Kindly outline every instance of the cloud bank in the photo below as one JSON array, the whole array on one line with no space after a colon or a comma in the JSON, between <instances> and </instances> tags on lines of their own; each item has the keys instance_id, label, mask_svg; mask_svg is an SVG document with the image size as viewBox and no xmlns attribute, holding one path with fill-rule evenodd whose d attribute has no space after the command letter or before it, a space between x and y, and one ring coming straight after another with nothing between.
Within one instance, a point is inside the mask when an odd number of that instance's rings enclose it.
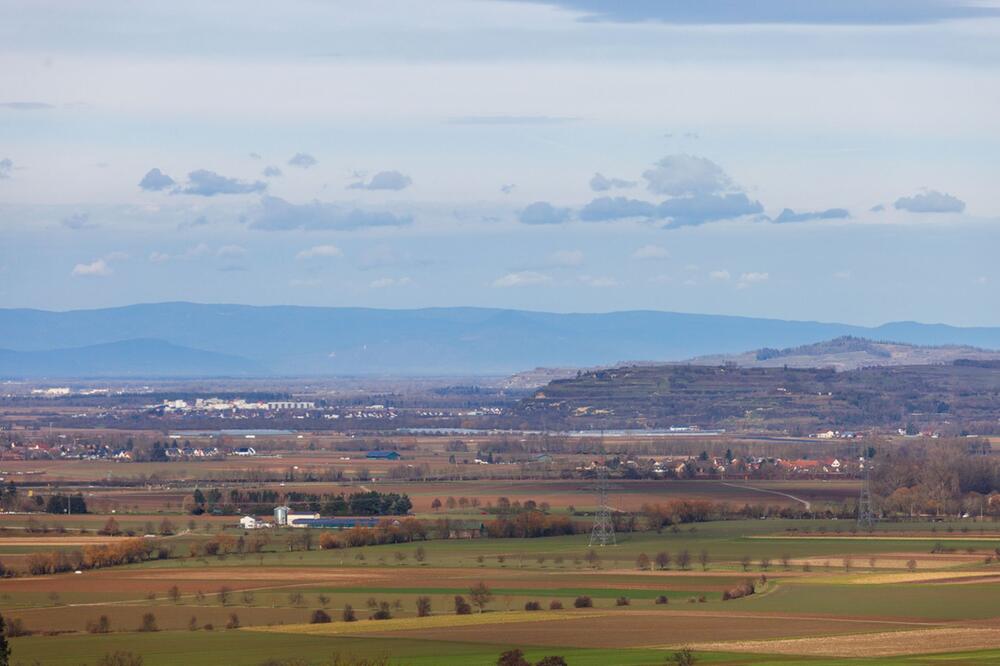
<instances>
[{"instance_id":1,"label":"cloud bank","mask_svg":"<svg viewBox=\"0 0 1000 666\"><path fill-rule=\"evenodd\" d=\"M842 208L833 208L820 211L799 212L799 214L792 209L786 208L772 221L776 223L792 223L805 222L815 220L838 219L842 219L850 217L849 211Z\"/></svg>"},{"instance_id":2,"label":"cloud bank","mask_svg":"<svg viewBox=\"0 0 1000 666\"><path fill-rule=\"evenodd\" d=\"M386 212L373 212L316 201L304 204L294 204L278 197L270 196L263 196L258 206L249 212L246 218L250 229L270 231L301 230L351 230L372 227L385 227L402 226L412 223L412 218L408 216L400 216Z\"/></svg>"},{"instance_id":3,"label":"cloud bank","mask_svg":"<svg viewBox=\"0 0 1000 666\"><path fill-rule=\"evenodd\" d=\"M222 194L245 194L263 192L268 185L262 181L247 182L223 176L215 172L203 169L190 172L188 176L188 183L182 188L173 192L184 194L210 197Z\"/></svg>"}]
</instances>

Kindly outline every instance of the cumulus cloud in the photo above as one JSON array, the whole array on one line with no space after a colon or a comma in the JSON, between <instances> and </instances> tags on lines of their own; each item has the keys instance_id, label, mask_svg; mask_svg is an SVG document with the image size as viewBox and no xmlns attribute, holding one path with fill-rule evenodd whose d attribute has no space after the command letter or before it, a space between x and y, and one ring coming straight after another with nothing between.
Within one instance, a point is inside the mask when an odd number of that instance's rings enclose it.
<instances>
[{"instance_id":1,"label":"cumulus cloud","mask_svg":"<svg viewBox=\"0 0 1000 666\"><path fill-rule=\"evenodd\" d=\"M514 184L504 184L500 187L500 191L504 194L511 194L517 186Z\"/></svg>"},{"instance_id":2,"label":"cumulus cloud","mask_svg":"<svg viewBox=\"0 0 1000 666\"><path fill-rule=\"evenodd\" d=\"M328 245L317 245L301 251L296 254L296 259L301 260L319 257L338 257L342 256L342 252L340 248L334 245L326 244Z\"/></svg>"},{"instance_id":3,"label":"cumulus cloud","mask_svg":"<svg viewBox=\"0 0 1000 666\"><path fill-rule=\"evenodd\" d=\"M617 188L628 188L633 187L637 184L636 182L618 178L610 178L606 177L600 173L595 173L589 182L591 190L600 192L607 191Z\"/></svg>"},{"instance_id":4,"label":"cumulus cloud","mask_svg":"<svg viewBox=\"0 0 1000 666\"><path fill-rule=\"evenodd\" d=\"M408 286L408 285L412 284L412 279L407 276L398 278L384 277L376 279L370 282L369 287L373 289L379 289Z\"/></svg>"},{"instance_id":5,"label":"cumulus cloud","mask_svg":"<svg viewBox=\"0 0 1000 666\"><path fill-rule=\"evenodd\" d=\"M301 229L308 230L349 230L370 227L403 226L412 223L411 216L402 216L387 212L373 212L316 201L304 204L294 204L278 197L270 196L263 196L259 204L247 214L247 220L251 229L274 231Z\"/></svg>"},{"instance_id":6,"label":"cumulus cloud","mask_svg":"<svg viewBox=\"0 0 1000 666\"><path fill-rule=\"evenodd\" d=\"M850 217L849 211L842 208L833 208L820 211L810 211L798 213L791 209L786 208L772 221L776 223L793 223L810 221L815 220L838 219L842 219Z\"/></svg>"},{"instance_id":7,"label":"cumulus cloud","mask_svg":"<svg viewBox=\"0 0 1000 666\"><path fill-rule=\"evenodd\" d=\"M534 271L521 271L509 273L497 279L492 283L494 287L502 288L532 286L547 284L551 282L551 278L547 275Z\"/></svg>"},{"instance_id":8,"label":"cumulus cloud","mask_svg":"<svg viewBox=\"0 0 1000 666\"><path fill-rule=\"evenodd\" d=\"M655 216L657 208L654 204L639 200L622 197L600 197L593 200L581 209L578 214L580 219L586 221L607 221L625 218L643 217L647 218Z\"/></svg>"},{"instance_id":9,"label":"cumulus cloud","mask_svg":"<svg viewBox=\"0 0 1000 666\"><path fill-rule=\"evenodd\" d=\"M250 159L258 160L262 159L262 156L258 153L254 152L250 152L249 155Z\"/></svg>"},{"instance_id":10,"label":"cumulus cloud","mask_svg":"<svg viewBox=\"0 0 1000 666\"><path fill-rule=\"evenodd\" d=\"M870 208L870 212L877 213L883 212L887 209L886 208L884 204L876 204Z\"/></svg>"},{"instance_id":11,"label":"cumulus cloud","mask_svg":"<svg viewBox=\"0 0 1000 666\"><path fill-rule=\"evenodd\" d=\"M149 256L149 261L152 263L164 263L170 260L170 256L169 254L157 251L152 251Z\"/></svg>"},{"instance_id":12,"label":"cumulus cloud","mask_svg":"<svg viewBox=\"0 0 1000 666\"><path fill-rule=\"evenodd\" d=\"M661 203L657 208L657 216L671 221L666 228L674 228L684 226L695 226L709 222L762 213L763 207L759 201L751 200L742 192L722 195L698 195L669 199Z\"/></svg>"},{"instance_id":13,"label":"cumulus cloud","mask_svg":"<svg viewBox=\"0 0 1000 666\"><path fill-rule=\"evenodd\" d=\"M965 210L966 203L953 195L932 190L928 190L908 197L901 197L895 201L894 206L897 210L902 210L914 213L959 213Z\"/></svg>"},{"instance_id":14,"label":"cumulus cloud","mask_svg":"<svg viewBox=\"0 0 1000 666\"><path fill-rule=\"evenodd\" d=\"M90 222L88 213L82 212L84 213L76 213L61 220L61 225L69 229L78 230L93 228L98 226Z\"/></svg>"},{"instance_id":15,"label":"cumulus cloud","mask_svg":"<svg viewBox=\"0 0 1000 666\"><path fill-rule=\"evenodd\" d=\"M188 176L188 182L186 186L173 192L201 196L213 196L221 194L243 194L261 192L265 190L268 185L262 181L247 182L223 176L215 172L203 169L190 172Z\"/></svg>"},{"instance_id":16,"label":"cumulus cloud","mask_svg":"<svg viewBox=\"0 0 1000 666\"><path fill-rule=\"evenodd\" d=\"M262 170L262 175L269 178L278 177L283 175L283 173L279 167L272 165L268 165Z\"/></svg>"},{"instance_id":17,"label":"cumulus cloud","mask_svg":"<svg viewBox=\"0 0 1000 666\"><path fill-rule=\"evenodd\" d=\"M720 166L706 158L684 154L668 155L658 161L652 168L645 171L642 176L647 182L647 188L652 192L672 196L707 195L727 190L732 187L732 181Z\"/></svg>"},{"instance_id":18,"label":"cumulus cloud","mask_svg":"<svg viewBox=\"0 0 1000 666\"><path fill-rule=\"evenodd\" d=\"M391 190L396 191L404 189L409 186L412 182L410 177L398 171L392 170L388 171L381 171L373 175L371 179L367 182L361 181L348 186L349 189L380 190Z\"/></svg>"},{"instance_id":19,"label":"cumulus cloud","mask_svg":"<svg viewBox=\"0 0 1000 666\"><path fill-rule=\"evenodd\" d=\"M661 246L653 244L648 244L642 246L633 252L632 257L636 259L645 260L659 260L669 258L669 252Z\"/></svg>"},{"instance_id":20,"label":"cumulus cloud","mask_svg":"<svg viewBox=\"0 0 1000 666\"><path fill-rule=\"evenodd\" d=\"M564 267L572 267L581 265L584 260L584 253L580 250L557 250L550 255L549 258L552 265Z\"/></svg>"},{"instance_id":21,"label":"cumulus cloud","mask_svg":"<svg viewBox=\"0 0 1000 666\"><path fill-rule=\"evenodd\" d=\"M164 173L158 168L152 168L147 172L139 183L138 186L144 190L151 191L160 191L166 189L175 185L176 183L171 177Z\"/></svg>"},{"instance_id":22,"label":"cumulus cloud","mask_svg":"<svg viewBox=\"0 0 1000 666\"><path fill-rule=\"evenodd\" d=\"M306 153L299 152L292 156L288 161L288 165L303 168L309 168L316 165L318 163L315 157Z\"/></svg>"},{"instance_id":23,"label":"cumulus cloud","mask_svg":"<svg viewBox=\"0 0 1000 666\"><path fill-rule=\"evenodd\" d=\"M731 279L731 273L727 270L717 270L709 272L709 278L713 280L722 281L727 281Z\"/></svg>"},{"instance_id":24,"label":"cumulus cloud","mask_svg":"<svg viewBox=\"0 0 1000 666\"><path fill-rule=\"evenodd\" d=\"M71 274L76 277L105 277L112 274L113 270L109 264L105 259L98 259L88 263L79 263L74 266Z\"/></svg>"},{"instance_id":25,"label":"cumulus cloud","mask_svg":"<svg viewBox=\"0 0 1000 666\"><path fill-rule=\"evenodd\" d=\"M519 221L524 224L535 225L558 224L565 222L570 218L570 210L565 208L558 208L547 202L543 201L538 201L529 205L522 210L519 216Z\"/></svg>"},{"instance_id":26,"label":"cumulus cloud","mask_svg":"<svg viewBox=\"0 0 1000 666\"><path fill-rule=\"evenodd\" d=\"M14 167L12 160L8 158L3 158L5 159L0 159L0 179L6 179L10 178L12 172Z\"/></svg>"}]
</instances>

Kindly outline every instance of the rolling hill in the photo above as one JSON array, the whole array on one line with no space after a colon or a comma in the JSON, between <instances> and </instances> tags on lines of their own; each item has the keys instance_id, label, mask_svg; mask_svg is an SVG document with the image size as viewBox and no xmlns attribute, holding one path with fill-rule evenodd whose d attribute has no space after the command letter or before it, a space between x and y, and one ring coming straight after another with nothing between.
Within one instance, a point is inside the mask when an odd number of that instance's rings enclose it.
<instances>
[{"instance_id":1,"label":"rolling hill","mask_svg":"<svg viewBox=\"0 0 1000 666\"><path fill-rule=\"evenodd\" d=\"M964 345L939 345L931 346L907 344L895 342L882 342L849 336L844 336L833 340L782 349L764 348L740 354L728 354L704 356L691 359L690 363L700 365L723 365L728 363L744 367L832 368L841 371L857 369L862 367L916 365L949 364L960 359L991 361L1000 361L1000 352Z\"/></svg>"}]
</instances>

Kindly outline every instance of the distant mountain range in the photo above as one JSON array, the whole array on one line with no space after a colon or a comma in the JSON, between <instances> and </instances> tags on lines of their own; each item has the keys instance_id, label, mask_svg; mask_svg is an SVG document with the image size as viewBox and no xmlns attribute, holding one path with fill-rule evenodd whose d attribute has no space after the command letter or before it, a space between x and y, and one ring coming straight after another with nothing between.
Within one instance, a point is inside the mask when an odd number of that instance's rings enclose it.
<instances>
[{"instance_id":1,"label":"distant mountain range","mask_svg":"<svg viewBox=\"0 0 1000 666\"><path fill-rule=\"evenodd\" d=\"M411 310L277 306L216 305L175 302L102 309L55 312L30 309L0 309L0 359L0 377L165 377L391 375L504 375L535 367L587 367L613 365L627 359L675 361L713 354L741 354L748 349L786 349L847 336L920 345L961 345L985 349L1000 349L1000 328L964 328L902 321L872 328L840 324L648 311L589 314L564 314L480 308L438 308Z\"/></svg>"}]
</instances>

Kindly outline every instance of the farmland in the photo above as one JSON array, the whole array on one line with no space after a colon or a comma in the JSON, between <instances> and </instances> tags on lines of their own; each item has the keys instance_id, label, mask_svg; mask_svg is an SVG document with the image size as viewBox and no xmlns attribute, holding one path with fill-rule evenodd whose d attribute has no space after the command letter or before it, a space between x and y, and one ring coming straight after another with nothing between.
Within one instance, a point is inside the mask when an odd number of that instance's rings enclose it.
<instances>
[{"instance_id":1,"label":"farmland","mask_svg":"<svg viewBox=\"0 0 1000 666\"><path fill-rule=\"evenodd\" d=\"M423 434L272 432L253 440L254 455L235 455L247 439L194 431L167 441L157 431L88 428L40 430L27 428L9 435L19 456L2 460L4 514L0 514L0 605L16 664L92 665L117 651L141 655L144 664L325 665L337 655L407 664L493 665L504 650L520 648L531 661L558 654L571 664L663 665L689 647L698 664L923 664L944 655L956 664L999 660L1000 506L989 492L992 460L976 440L911 441L899 436L870 437L887 461L872 480L882 518L870 527L857 524L856 503L863 482L856 459L859 442L716 432L589 435L489 432ZM343 530L273 525L278 504L300 512L374 521ZM602 467L607 475L607 508L617 536L613 545L591 547L589 532L599 505L594 476ZM957 474L950 496L941 492L933 456L945 456ZM371 450L397 451L400 459L368 457ZM108 459L114 450L130 452L124 459ZM193 450L226 452L195 457Z\"/></svg>"},{"instance_id":2,"label":"farmland","mask_svg":"<svg viewBox=\"0 0 1000 666\"><path fill-rule=\"evenodd\" d=\"M835 531L837 521L812 521L811 530L826 536L801 535L802 520L705 522L694 531L622 534L618 545L600 549L598 562L588 562L586 535L535 539L433 541L335 550L287 551L277 546L259 554L196 559L173 558L99 570L0 581L5 617L35 634L12 639L15 655L25 663L68 664L126 647L141 651L147 664L169 664L190 649L197 665L227 653L227 663L253 665L269 654L321 660L336 652L390 656L402 663L492 664L500 651L516 644L532 656L558 652L573 663L658 664L682 646L693 645L706 663L754 663L780 655L782 663L814 663L816 655L850 659L852 663L884 663L829 647L862 637L877 647L878 659L910 664L915 651L939 652L928 636L955 636L956 657L975 661L974 651L994 647L998 630L995 600L1000 590L1000 564L985 564L985 558L1000 544L1000 531L985 524L981 532L951 535L952 553L933 555L936 524L885 525L865 537ZM707 564L639 571L634 564L640 553L710 552ZM451 602L482 580L493 593L482 614L454 615ZM369 599L390 602L394 620L367 620ZM722 602L722 592L753 579L757 594ZM528 601L561 602L558 610L523 611ZM414 608L417 597L429 597L432 615L417 618ZM313 612L322 607L335 619L331 624L309 624ZM137 632L144 614L154 614L158 631ZM95 635L86 630L103 615L111 633ZM345 605L358 609L359 622L338 621ZM591 608L573 609L576 597L591 597ZM39 547L64 538L68 545L80 538L49 536ZM30 537L8 537L22 547ZM415 560L417 547L424 549L423 562ZM916 572L905 563L919 558Z\"/></svg>"}]
</instances>

